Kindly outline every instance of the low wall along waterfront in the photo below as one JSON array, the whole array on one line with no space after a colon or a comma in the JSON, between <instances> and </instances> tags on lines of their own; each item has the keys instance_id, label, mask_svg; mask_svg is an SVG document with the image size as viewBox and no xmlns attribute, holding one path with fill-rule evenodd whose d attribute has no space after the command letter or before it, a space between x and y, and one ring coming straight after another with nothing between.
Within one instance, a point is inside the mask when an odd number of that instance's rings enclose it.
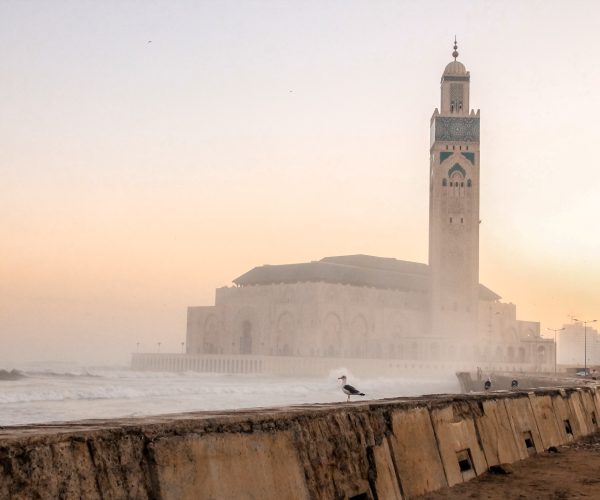
<instances>
[{"instance_id":1,"label":"low wall along waterfront","mask_svg":"<svg viewBox=\"0 0 600 500\"><path fill-rule=\"evenodd\" d=\"M442 374L447 375L474 369L473 363L469 361L461 362L452 362L405 359L378 359L278 356L201 354L145 353L132 353L131 366L132 370L176 372L194 371L204 373L253 374L261 374L283 376L322 376L342 366L357 376L385 376ZM550 368L544 365L499 363L482 363L480 367L487 373L495 372L532 373L551 372Z\"/></svg>"},{"instance_id":2,"label":"low wall along waterfront","mask_svg":"<svg viewBox=\"0 0 600 500\"><path fill-rule=\"evenodd\" d=\"M575 388L548 388L526 391L412 398L241 411L190 413L172 416L5 428L0 428L0 498L68 498L201 499L313 499L382 500L405 499L469 480L485 472L492 465L516 462L554 446L562 445L597 431L600 412L600 385Z\"/></svg>"}]
</instances>

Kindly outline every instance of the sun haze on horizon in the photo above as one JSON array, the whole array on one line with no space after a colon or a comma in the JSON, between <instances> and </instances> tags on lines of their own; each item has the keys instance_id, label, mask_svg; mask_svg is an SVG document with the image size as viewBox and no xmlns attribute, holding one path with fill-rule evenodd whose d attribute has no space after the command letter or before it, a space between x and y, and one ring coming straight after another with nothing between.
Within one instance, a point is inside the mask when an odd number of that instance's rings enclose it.
<instances>
[{"instance_id":1,"label":"sun haze on horizon","mask_svg":"<svg viewBox=\"0 0 600 500\"><path fill-rule=\"evenodd\" d=\"M6 2L0 5L0 44L3 48L0 135L0 208L3 214L0 226L0 368L15 363L44 360L126 364L135 348L178 352L185 337L187 305L213 305L215 290L255 266L317 260L330 255L366 254L427 263L429 119L439 100L439 82L457 34L461 60L471 73L471 108L481 109L481 186L480 281L517 307L518 318L542 322L542 332L569 321L568 314L594 319L599 312L600 236L594 222L599 211L600 173L595 166L595 117L600 113L600 67L594 63L600 37L594 23L600 8L595 2L529 2L509 5L496 2L404 2L369 5L356 1L259 3L226 1L137 4L59 2Z\"/></svg>"}]
</instances>

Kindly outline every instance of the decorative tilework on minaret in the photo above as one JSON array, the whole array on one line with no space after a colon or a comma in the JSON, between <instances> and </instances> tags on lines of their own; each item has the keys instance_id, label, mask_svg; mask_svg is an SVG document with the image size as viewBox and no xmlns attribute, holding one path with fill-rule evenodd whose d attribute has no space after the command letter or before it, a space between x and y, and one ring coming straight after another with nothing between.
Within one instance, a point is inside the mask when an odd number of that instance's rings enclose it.
<instances>
[{"instance_id":1,"label":"decorative tilework on minaret","mask_svg":"<svg viewBox=\"0 0 600 500\"><path fill-rule=\"evenodd\" d=\"M452 55L454 59L446 66L441 79L441 97L440 110L436 109L431 119L430 172L429 264L431 276L431 333L433 337L474 339L477 334L478 314L479 222L479 112L469 111L469 95L470 75L463 64L458 61L458 47L455 39Z\"/></svg>"}]
</instances>

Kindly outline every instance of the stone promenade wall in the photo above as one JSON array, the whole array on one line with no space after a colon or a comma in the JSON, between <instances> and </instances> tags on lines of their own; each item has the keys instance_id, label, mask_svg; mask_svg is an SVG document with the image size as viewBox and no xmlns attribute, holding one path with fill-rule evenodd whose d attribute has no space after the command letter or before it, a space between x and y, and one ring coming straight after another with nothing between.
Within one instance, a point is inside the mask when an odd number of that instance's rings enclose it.
<instances>
[{"instance_id":1,"label":"stone promenade wall","mask_svg":"<svg viewBox=\"0 0 600 500\"><path fill-rule=\"evenodd\" d=\"M412 398L241 411L180 414L171 416L21 427L0 428L0 498L23 499L37 498L100 499L313 499L384 500L405 499L468 480L487 471L491 465L514 462L597 431L600 412L600 387L589 386L580 388L542 389L529 391Z\"/></svg>"}]
</instances>

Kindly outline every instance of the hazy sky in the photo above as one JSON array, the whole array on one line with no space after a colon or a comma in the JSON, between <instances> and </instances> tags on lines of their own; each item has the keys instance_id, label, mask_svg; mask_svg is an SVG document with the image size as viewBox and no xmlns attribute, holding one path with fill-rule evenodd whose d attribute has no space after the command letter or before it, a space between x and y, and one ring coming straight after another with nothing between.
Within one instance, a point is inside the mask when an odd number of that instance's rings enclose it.
<instances>
[{"instance_id":1,"label":"hazy sky","mask_svg":"<svg viewBox=\"0 0 600 500\"><path fill-rule=\"evenodd\" d=\"M471 72L471 107L481 109L481 203L480 280L508 301L516 303L518 318L542 321L542 331L566 322L570 313L592 319L600 315L600 169L599 165L600 67L598 63L600 4L595 1L207 1L1 1L0 17L0 368L21 361L78 359L86 363L125 363L139 341L143 350L178 351L185 338L186 306L214 304L214 291L254 266L315 260L328 256L360 253L426 262L428 244L429 118L439 103L439 82L457 34L461 60Z\"/></svg>"}]
</instances>

